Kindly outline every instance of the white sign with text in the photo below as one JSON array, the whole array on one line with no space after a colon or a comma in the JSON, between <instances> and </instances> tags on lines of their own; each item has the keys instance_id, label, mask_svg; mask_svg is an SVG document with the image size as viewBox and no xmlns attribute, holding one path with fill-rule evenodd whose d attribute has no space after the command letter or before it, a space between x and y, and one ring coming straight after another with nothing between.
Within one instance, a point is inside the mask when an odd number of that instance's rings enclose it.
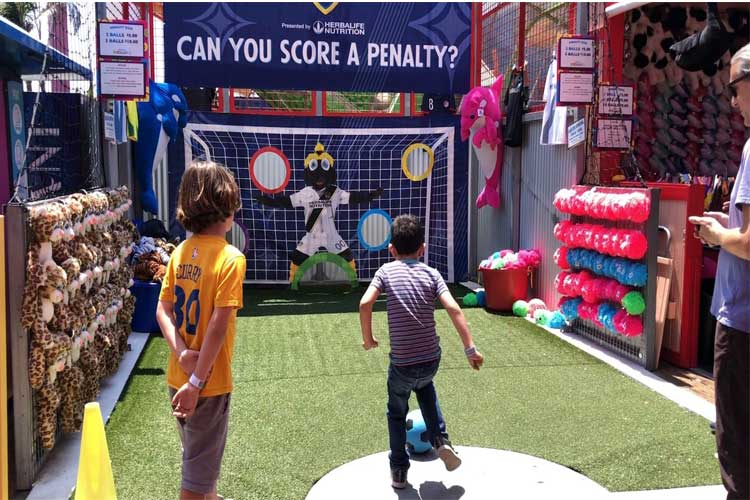
<instances>
[{"instance_id":1,"label":"white sign with text","mask_svg":"<svg viewBox=\"0 0 750 500\"><path fill-rule=\"evenodd\" d=\"M135 96L133 97L145 96L145 63L117 62L101 62L100 71L100 94L112 96Z\"/></svg>"},{"instance_id":2,"label":"white sign with text","mask_svg":"<svg viewBox=\"0 0 750 500\"><path fill-rule=\"evenodd\" d=\"M594 75L591 73L581 73L561 72L559 76L559 105L572 104L591 104L593 101L593 89Z\"/></svg>"},{"instance_id":3,"label":"white sign with text","mask_svg":"<svg viewBox=\"0 0 750 500\"><path fill-rule=\"evenodd\" d=\"M99 27L99 57L125 57L140 58L144 57L144 27L142 24L107 22L100 22Z\"/></svg>"},{"instance_id":4,"label":"white sign with text","mask_svg":"<svg viewBox=\"0 0 750 500\"><path fill-rule=\"evenodd\" d=\"M586 135L585 119L583 118L568 126L567 132L568 140L568 149L572 148L584 142Z\"/></svg>"},{"instance_id":5,"label":"white sign with text","mask_svg":"<svg viewBox=\"0 0 750 500\"><path fill-rule=\"evenodd\" d=\"M597 123L596 147L606 149L629 149L632 135L632 121L621 119L606 119L600 118Z\"/></svg>"},{"instance_id":6,"label":"white sign with text","mask_svg":"<svg viewBox=\"0 0 750 500\"><path fill-rule=\"evenodd\" d=\"M634 112L633 99L635 89L631 86L619 86L601 85L599 88L599 99L598 114L603 115L611 115L632 116Z\"/></svg>"},{"instance_id":7,"label":"white sign with text","mask_svg":"<svg viewBox=\"0 0 750 500\"><path fill-rule=\"evenodd\" d=\"M575 69L579 70L588 69L594 69L595 65L594 50L594 40L590 38L561 38L559 42L559 55L560 59L559 64L560 69Z\"/></svg>"},{"instance_id":8,"label":"white sign with text","mask_svg":"<svg viewBox=\"0 0 750 500\"><path fill-rule=\"evenodd\" d=\"M114 141L115 137L115 125L114 114L106 112L104 114L104 135L105 139Z\"/></svg>"}]
</instances>

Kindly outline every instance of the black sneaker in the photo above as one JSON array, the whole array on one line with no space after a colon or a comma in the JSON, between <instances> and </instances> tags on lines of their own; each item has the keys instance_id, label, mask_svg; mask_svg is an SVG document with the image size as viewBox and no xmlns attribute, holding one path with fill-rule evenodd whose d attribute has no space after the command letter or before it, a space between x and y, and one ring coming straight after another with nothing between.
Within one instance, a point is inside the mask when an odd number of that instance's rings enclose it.
<instances>
[{"instance_id":1,"label":"black sneaker","mask_svg":"<svg viewBox=\"0 0 750 500\"><path fill-rule=\"evenodd\" d=\"M443 461L445 466L448 471L452 471L458 468L462 462L449 440L440 436L434 440L433 445L437 452L439 458Z\"/></svg>"},{"instance_id":2,"label":"black sneaker","mask_svg":"<svg viewBox=\"0 0 750 500\"><path fill-rule=\"evenodd\" d=\"M396 489L404 489L408 485L407 478L408 469L391 469L392 487Z\"/></svg>"}]
</instances>

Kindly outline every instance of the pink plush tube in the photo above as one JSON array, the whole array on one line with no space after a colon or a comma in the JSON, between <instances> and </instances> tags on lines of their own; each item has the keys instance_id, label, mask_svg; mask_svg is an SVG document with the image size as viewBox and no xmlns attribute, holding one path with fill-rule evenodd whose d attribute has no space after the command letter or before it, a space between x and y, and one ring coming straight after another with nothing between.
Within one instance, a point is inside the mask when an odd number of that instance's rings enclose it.
<instances>
[{"instance_id":1,"label":"pink plush tube","mask_svg":"<svg viewBox=\"0 0 750 500\"><path fill-rule=\"evenodd\" d=\"M639 223L645 222L648 218L650 210L650 198L644 191L635 191L624 193L607 193L578 187L571 189L562 189L556 193L553 202L554 206L563 213L609 220L629 220Z\"/></svg>"},{"instance_id":2,"label":"pink plush tube","mask_svg":"<svg viewBox=\"0 0 750 500\"><path fill-rule=\"evenodd\" d=\"M636 289L635 288L623 285L611 278L598 277L587 270L578 272L562 271L555 278L555 288L561 294L567 296L581 296L585 302L592 303L598 303L602 301L608 301L620 303L627 293Z\"/></svg>"},{"instance_id":3,"label":"pink plush tube","mask_svg":"<svg viewBox=\"0 0 750 500\"><path fill-rule=\"evenodd\" d=\"M564 246L557 249L554 254L553 257L555 264L562 269L569 269L570 266L567 260L567 254L568 248Z\"/></svg>"},{"instance_id":4,"label":"pink plush tube","mask_svg":"<svg viewBox=\"0 0 750 500\"><path fill-rule=\"evenodd\" d=\"M585 302L581 302L578 308L578 313L580 318L594 322L599 327L603 326L598 319L598 304L592 304Z\"/></svg>"},{"instance_id":5,"label":"pink plush tube","mask_svg":"<svg viewBox=\"0 0 750 500\"><path fill-rule=\"evenodd\" d=\"M625 336L634 337L643 334L643 324L641 316L636 316L630 315L624 310L619 310L614 317L614 325L618 332Z\"/></svg>"},{"instance_id":6,"label":"pink plush tube","mask_svg":"<svg viewBox=\"0 0 750 500\"><path fill-rule=\"evenodd\" d=\"M560 221L555 227L553 231L556 238L569 247L585 248L612 256L640 260L645 256L648 245L645 235L640 231L627 229L609 228L595 224L575 224L569 221Z\"/></svg>"}]
</instances>

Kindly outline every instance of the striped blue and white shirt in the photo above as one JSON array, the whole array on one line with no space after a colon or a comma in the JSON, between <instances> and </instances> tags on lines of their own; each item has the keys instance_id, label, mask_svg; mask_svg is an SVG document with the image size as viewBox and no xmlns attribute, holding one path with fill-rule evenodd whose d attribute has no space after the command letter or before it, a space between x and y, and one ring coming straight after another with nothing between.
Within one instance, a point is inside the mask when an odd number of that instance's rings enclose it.
<instances>
[{"instance_id":1,"label":"striped blue and white shirt","mask_svg":"<svg viewBox=\"0 0 750 500\"><path fill-rule=\"evenodd\" d=\"M438 336L436 332L434 316L435 302L441 294L449 291L438 271L417 260L406 259L389 262L378 269L370 285L387 294L387 309L391 349L390 358L393 365L402 366L427 362L439 359L441 353Z\"/></svg>"}]
</instances>

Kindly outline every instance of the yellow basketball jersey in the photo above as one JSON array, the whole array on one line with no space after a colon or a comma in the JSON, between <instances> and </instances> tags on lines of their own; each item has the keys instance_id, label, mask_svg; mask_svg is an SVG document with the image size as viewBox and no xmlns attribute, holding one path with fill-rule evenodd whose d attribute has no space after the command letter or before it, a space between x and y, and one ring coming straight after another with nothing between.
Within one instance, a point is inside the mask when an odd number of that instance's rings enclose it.
<instances>
[{"instance_id":1,"label":"yellow basketball jersey","mask_svg":"<svg viewBox=\"0 0 750 500\"><path fill-rule=\"evenodd\" d=\"M235 334L236 310L243 307L242 287L246 269L246 260L243 254L222 237L196 234L183 242L177 247L170 258L160 293L160 300L173 303L178 332L190 350L199 350L203 344L209 322L215 308L229 307L234 309L223 346L219 352L201 395L207 397L232 392L231 364ZM175 355L171 352L168 364L167 379L168 386L178 389L188 381L189 375L183 372Z\"/></svg>"}]
</instances>

